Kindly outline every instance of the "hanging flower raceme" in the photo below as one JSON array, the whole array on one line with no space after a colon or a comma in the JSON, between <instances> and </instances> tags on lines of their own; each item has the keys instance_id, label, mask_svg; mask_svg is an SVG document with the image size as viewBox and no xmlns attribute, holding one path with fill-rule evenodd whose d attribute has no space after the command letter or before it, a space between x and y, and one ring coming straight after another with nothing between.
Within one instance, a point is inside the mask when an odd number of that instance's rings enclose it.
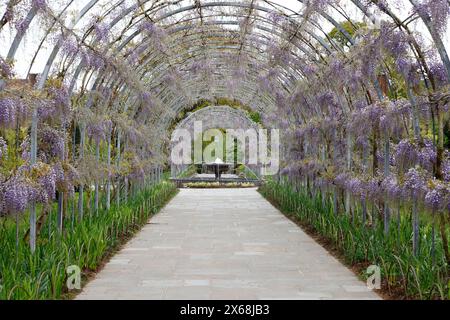
<instances>
[{"instance_id":1,"label":"hanging flower raceme","mask_svg":"<svg viewBox=\"0 0 450 320\"><path fill-rule=\"evenodd\" d=\"M81 52L81 57L82 63L86 68L94 70L100 70L104 68L106 64L106 62L105 58L98 53L92 50L88 49Z\"/></svg>"},{"instance_id":2,"label":"hanging flower raceme","mask_svg":"<svg viewBox=\"0 0 450 320\"><path fill-rule=\"evenodd\" d=\"M131 144L135 145L138 143L143 141L144 142L146 141L146 137L143 135L139 129L133 126L127 126L124 131L126 137Z\"/></svg>"},{"instance_id":3,"label":"hanging flower raceme","mask_svg":"<svg viewBox=\"0 0 450 320\"><path fill-rule=\"evenodd\" d=\"M14 176L0 186L0 211L4 214L16 214L24 212L28 207L31 202L37 200L38 191L32 181L23 175L19 173L15 176Z\"/></svg>"},{"instance_id":4,"label":"hanging flower raceme","mask_svg":"<svg viewBox=\"0 0 450 320\"><path fill-rule=\"evenodd\" d=\"M383 134L389 137L401 137L404 131L404 127L397 124L401 123L402 119L410 117L411 111L411 106L409 102L402 99L394 101L388 101L383 104L384 108L380 116L380 128Z\"/></svg>"},{"instance_id":5,"label":"hanging flower raceme","mask_svg":"<svg viewBox=\"0 0 450 320\"><path fill-rule=\"evenodd\" d=\"M52 119L53 117L56 113L57 112L56 107L54 103L51 99L38 99L40 100L36 101L37 105L37 111L39 120L43 122Z\"/></svg>"},{"instance_id":6,"label":"hanging flower raceme","mask_svg":"<svg viewBox=\"0 0 450 320\"><path fill-rule=\"evenodd\" d=\"M39 148L40 155L43 159L48 160L51 158L57 158L59 159L63 157L64 153L64 138L61 132L49 126L45 126L39 129L38 136L40 144L40 150Z\"/></svg>"},{"instance_id":7,"label":"hanging flower raceme","mask_svg":"<svg viewBox=\"0 0 450 320\"><path fill-rule=\"evenodd\" d=\"M72 114L70 96L66 87L57 85L59 86L52 86L47 89L48 95L48 99L40 99L38 109L38 114L39 118L43 121L52 119L53 121L59 117L61 122L65 123L71 118Z\"/></svg>"},{"instance_id":8,"label":"hanging flower raceme","mask_svg":"<svg viewBox=\"0 0 450 320\"><path fill-rule=\"evenodd\" d=\"M426 193L425 198L425 203L428 208L433 211L436 212L443 210L448 209L450 204L450 190L448 185L444 185L442 182L436 181L431 182L432 188Z\"/></svg>"},{"instance_id":9,"label":"hanging flower raceme","mask_svg":"<svg viewBox=\"0 0 450 320\"><path fill-rule=\"evenodd\" d=\"M167 38L167 34L166 31L151 21L145 20L140 26L140 30L145 33L149 36L152 43L158 51L165 51L166 48L165 43L165 39Z\"/></svg>"},{"instance_id":10,"label":"hanging flower raceme","mask_svg":"<svg viewBox=\"0 0 450 320\"><path fill-rule=\"evenodd\" d=\"M61 35L60 40L62 42L61 47L62 52L70 58L74 58L80 52L80 48L78 44L76 39L68 37L66 37L63 35Z\"/></svg>"},{"instance_id":11,"label":"hanging flower raceme","mask_svg":"<svg viewBox=\"0 0 450 320\"><path fill-rule=\"evenodd\" d=\"M55 175L55 181L56 189L60 192L67 192L73 194L74 190L74 186L79 184L81 178L79 172L70 164L65 162L63 163L58 162L53 166L53 171Z\"/></svg>"},{"instance_id":12,"label":"hanging flower raceme","mask_svg":"<svg viewBox=\"0 0 450 320\"><path fill-rule=\"evenodd\" d=\"M111 120L107 119L98 119L94 118L90 120L87 126L87 130L88 136L98 143L103 140L106 140L107 135L111 133L113 124Z\"/></svg>"},{"instance_id":13,"label":"hanging flower raceme","mask_svg":"<svg viewBox=\"0 0 450 320\"><path fill-rule=\"evenodd\" d=\"M363 200L365 199L366 195L365 189L364 186L364 182L362 181L358 178L354 177L355 178L351 178L346 184L346 189L350 192L351 192L353 196L359 197Z\"/></svg>"},{"instance_id":14,"label":"hanging flower raceme","mask_svg":"<svg viewBox=\"0 0 450 320\"><path fill-rule=\"evenodd\" d=\"M381 186L384 193L388 198L390 200L395 202L400 201L402 196L403 192L401 185L399 184L396 176L392 175L390 175L384 179Z\"/></svg>"},{"instance_id":15,"label":"hanging flower raceme","mask_svg":"<svg viewBox=\"0 0 450 320\"><path fill-rule=\"evenodd\" d=\"M331 115L335 115L340 112L341 112L342 109L339 105L337 96L331 91L327 91L317 96L317 102L324 112L329 112L327 113Z\"/></svg>"},{"instance_id":16,"label":"hanging flower raceme","mask_svg":"<svg viewBox=\"0 0 450 320\"><path fill-rule=\"evenodd\" d=\"M375 201L380 200L380 199L383 195L382 188L380 182L377 178L373 178L369 180L366 185L366 190L367 196L370 200Z\"/></svg>"},{"instance_id":17,"label":"hanging flower raceme","mask_svg":"<svg viewBox=\"0 0 450 320\"><path fill-rule=\"evenodd\" d=\"M437 158L437 152L436 148L431 140L427 139L423 139L420 145L413 143L408 139L404 139L397 145L395 155L395 164L400 171L401 172L405 172L409 169L418 165L429 172L433 172L434 165L436 164Z\"/></svg>"},{"instance_id":18,"label":"hanging flower raceme","mask_svg":"<svg viewBox=\"0 0 450 320\"><path fill-rule=\"evenodd\" d=\"M96 21L98 22L93 23L93 27L96 37L96 41L98 41L103 42L108 40L109 36L109 27L107 24L100 22Z\"/></svg>"},{"instance_id":19,"label":"hanging flower raceme","mask_svg":"<svg viewBox=\"0 0 450 320\"><path fill-rule=\"evenodd\" d=\"M47 1L45 0L32 0L32 4L36 9L41 10L46 10L48 7Z\"/></svg>"},{"instance_id":20,"label":"hanging flower raceme","mask_svg":"<svg viewBox=\"0 0 450 320\"><path fill-rule=\"evenodd\" d=\"M28 161L31 159L30 148L31 144L30 143L30 137L28 136L26 136L23 140L20 145L21 156L22 160L27 161Z\"/></svg>"},{"instance_id":21,"label":"hanging flower raceme","mask_svg":"<svg viewBox=\"0 0 450 320\"><path fill-rule=\"evenodd\" d=\"M214 70L213 66L210 60L206 59L202 59L204 60L197 60L193 62L188 71L194 75L197 75L208 76L212 74Z\"/></svg>"},{"instance_id":22,"label":"hanging flower raceme","mask_svg":"<svg viewBox=\"0 0 450 320\"><path fill-rule=\"evenodd\" d=\"M433 62L429 67L430 72L436 82L441 85L445 85L448 84L448 80L447 71L442 62L438 61L437 62Z\"/></svg>"},{"instance_id":23,"label":"hanging flower raceme","mask_svg":"<svg viewBox=\"0 0 450 320\"><path fill-rule=\"evenodd\" d=\"M0 56L0 78L4 78L9 79L7 78L12 78L14 74L12 69L11 65Z\"/></svg>"},{"instance_id":24,"label":"hanging flower raceme","mask_svg":"<svg viewBox=\"0 0 450 320\"><path fill-rule=\"evenodd\" d=\"M349 174L345 173L339 173L334 180L335 185L343 189L345 189L347 186L348 181L351 179Z\"/></svg>"},{"instance_id":25,"label":"hanging flower raceme","mask_svg":"<svg viewBox=\"0 0 450 320\"><path fill-rule=\"evenodd\" d=\"M23 18L19 19L16 20L14 24L16 30L19 35L24 35L29 28L31 21L32 23L32 18L31 18L27 15L26 14ZM48 8L48 5L46 0L32 0L31 3L31 7L37 12L46 12Z\"/></svg>"},{"instance_id":26,"label":"hanging flower raceme","mask_svg":"<svg viewBox=\"0 0 450 320\"><path fill-rule=\"evenodd\" d=\"M448 0L425 0L416 5L415 9L420 15L424 15L430 19L433 26L439 34L444 33L447 27L448 23L448 18L450 14L450 5Z\"/></svg>"},{"instance_id":27,"label":"hanging flower raceme","mask_svg":"<svg viewBox=\"0 0 450 320\"><path fill-rule=\"evenodd\" d=\"M87 128L87 132L90 138L94 139L96 142L100 142L101 140L105 140L106 135L105 134L105 129L103 123L99 123L95 121L93 122L88 124Z\"/></svg>"},{"instance_id":28,"label":"hanging flower raceme","mask_svg":"<svg viewBox=\"0 0 450 320\"><path fill-rule=\"evenodd\" d=\"M130 65L134 65L139 63L139 58L140 50L136 50L135 48L128 48L124 55L125 56L127 61Z\"/></svg>"},{"instance_id":29,"label":"hanging flower raceme","mask_svg":"<svg viewBox=\"0 0 450 320\"><path fill-rule=\"evenodd\" d=\"M140 94L140 98L142 105L142 107L141 112L142 112L144 116L148 116L148 115L155 107L155 101L151 92L146 91Z\"/></svg>"},{"instance_id":30,"label":"hanging flower raceme","mask_svg":"<svg viewBox=\"0 0 450 320\"><path fill-rule=\"evenodd\" d=\"M446 157L446 159L443 164L442 168L444 180L446 183L450 183L450 161L449 157Z\"/></svg>"},{"instance_id":31,"label":"hanging flower raceme","mask_svg":"<svg viewBox=\"0 0 450 320\"><path fill-rule=\"evenodd\" d=\"M338 77L340 80L345 81L347 76L344 62L342 59L342 57L336 54L331 54L329 58L329 65L325 72L329 75L334 77Z\"/></svg>"},{"instance_id":32,"label":"hanging flower raceme","mask_svg":"<svg viewBox=\"0 0 450 320\"><path fill-rule=\"evenodd\" d=\"M56 174L54 170L50 165L39 162L30 167L30 174L32 178L36 183L36 201L40 203L46 204L54 200L56 195Z\"/></svg>"},{"instance_id":33,"label":"hanging flower raceme","mask_svg":"<svg viewBox=\"0 0 450 320\"><path fill-rule=\"evenodd\" d=\"M396 149L395 156L395 160L397 168L404 172L415 166L418 160L418 153L415 146L411 143L409 139L404 139L398 144Z\"/></svg>"},{"instance_id":34,"label":"hanging flower raceme","mask_svg":"<svg viewBox=\"0 0 450 320\"><path fill-rule=\"evenodd\" d=\"M137 156L134 156L131 160L130 166L130 170L128 174L128 176L130 179L137 180L142 180L145 176L145 172L143 164Z\"/></svg>"},{"instance_id":35,"label":"hanging flower raceme","mask_svg":"<svg viewBox=\"0 0 450 320\"><path fill-rule=\"evenodd\" d=\"M6 22L9 22L14 20L15 13L14 6L7 6L3 17Z\"/></svg>"},{"instance_id":36,"label":"hanging flower raceme","mask_svg":"<svg viewBox=\"0 0 450 320\"><path fill-rule=\"evenodd\" d=\"M333 4L337 1L335 0L310 0L305 2L306 6L305 7L305 12L309 12L309 13L317 11L318 12L320 12L326 10L328 6Z\"/></svg>"},{"instance_id":37,"label":"hanging flower raceme","mask_svg":"<svg viewBox=\"0 0 450 320\"><path fill-rule=\"evenodd\" d=\"M5 160L7 159L8 155L8 146L6 142L3 138L4 137L0 137L0 161Z\"/></svg>"},{"instance_id":38,"label":"hanging flower raceme","mask_svg":"<svg viewBox=\"0 0 450 320\"><path fill-rule=\"evenodd\" d=\"M16 121L22 122L26 120L29 114L28 109L26 105L21 99L13 97L0 97L0 128L11 128L16 126Z\"/></svg>"},{"instance_id":39,"label":"hanging flower raceme","mask_svg":"<svg viewBox=\"0 0 450 320\"><path fill-rule=\"evenodd\" d=\"M66 87L62 86L53 86L49 88L48 87L48 92L53 101L54 105L59 109L60 109L64 112L67 112L70 106L70 96Z\"/></svg>"},{"instance_id":40,"label":"hanging flower raceme","mask_svg":"<svg viewBox=\"0 0 450 320\"><path fill-rule=\"evenodd\" d=\"M13 127L16 121L16 118L17 114L16 109L15 100L14 100L10 98L0 98L0 127L4 128L8 128Z\"/></svg>"},{"instance_id":41,"label":"hanging flower raceme","mask_svg":"<svg viewBox=\"0 0 450 320\"><path fill-rule=\"evenodd\" d=\"M15 28L18 34L23 35L24 35L28 28L30 23L29 19L25 19L27 18L23 19L22 19L15 22Z\"/></svg>"},{"instance_id":42,"label":"hanging flower raceme","mask_svg":"<svg viewBox=\"0 0 450 320\"><path fill-rule=\"evenodd\" d=\"M318 69L316 65L312 64L306 64L302 66L301 69L306 77L309 78L310 78L317 75L318 73Z\"/></svg>"},{"instance_id":43,"label":"hanging flower raceme","mask_svg":"<svg viewBox=\"0 0 450 320\"><path fill-rule=\"evenodd\" d=\"M427 185L426 178L423 172L420 171L416 168L412 168L406 173L403 187L405 195L407 195L411 200L416 199L420 199L427 191Z\"/></svg>"},{"instance_id":44,"label":"hanging flower raceme","mask_svg":"<svg viewBox=\"0 0 450 320\"><path fill-rule=\"evenodd\" d=\"M347 126L350 131L353 135L358 136L362 134L367 134L368 127L376 127L380 124L381 118L385 113L385 109L379 104L373 104L360 109L355 111L351 114L351 118Z\"/></svg>"},{"instance_id":45,"label":"hanging flower raceme","mask_svg":"<svg viewBox=\"0 0 450 320\"><path fill-rule=\"evenodd\" d=\"M263 91L269 93L273 93L276 91L275 84L275 79L276 79L280 76L280 72L277 68L272 68L268 69L270 70L265 75L261 75L258 80L259 88Z\"/></svg>"},{"instance_id":46,"label":"hanging flower raceme","mask_svg":"<svg viewBox=\"0 0 450 320\"><path fill-rule=\"evenodd\" d=\"M355 141L355 147L363 151L365 151L369 150L369 139L367 134L363 134L358 136Z\"/></svg>"},{"instance_id":47,"label":"hanging flower raceme","mask_svg":"<svg viewBox=\"0 0 450 320\"><path fill-rule=\"evenodd\" d=\"M395 24L383 22L380 29L380 35L379 40L382 45L387 52L394 57L403 56L407 54L409 47L409 39L407 34L399 30Z\"/></svg>"},{"instance_id":48,"label":"hanging flower raceme","mask_svg":"<svg viewBox=\"0 0 450 320\"><path fill-rule=\"evenodd\" d=\"M292 161L291 160L291 164L281 170L281 175L286 176L292 177L296 177L299 176L301 171L302 171L302 167L300 163Z\"/></svg>"},{"instance_id":49,"label":"hanging flower raceme","mask_svg":"<svg viewBox=\"0 0 450 320\"><path fill-rule=\"evenodd\" d=\"M437 160L437 151L436 147L433 142L429 139L423 139L422 146L419 150L418 153L418 161L422 168L426 169L429 172L433 172L434 165L436 164Z\"/></svg>"},{"instance_id":50,"label":"hanging flower raceme","mask_svg":"<svg viewBox=\"0 0 450 320\"><path fill-rule=\"evenodd\" d=\"M290 48L285 48L278 44L273 42L271 42L267 50L270 59L274 64L283 66L287 66L290 64L293 57L289 49Z\"/></svg>"}]
</instances>

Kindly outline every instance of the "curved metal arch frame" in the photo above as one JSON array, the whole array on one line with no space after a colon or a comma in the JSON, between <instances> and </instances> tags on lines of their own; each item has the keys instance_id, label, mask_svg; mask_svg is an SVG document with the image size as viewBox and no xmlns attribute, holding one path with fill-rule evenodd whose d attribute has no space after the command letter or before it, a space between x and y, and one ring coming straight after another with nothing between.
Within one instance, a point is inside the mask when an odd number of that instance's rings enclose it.
<instances>
[{"instance_id":1,"label":"curved metal arch frame","mask_svg":"<svg viewBox=\"0 0 450 320\"><path fill-rule=\"evenodd\" d=\"M84 15L93 8L98 1L99 0L93 0L87 4L82 10L80 14L78 19L75 20L79 22ZM17 49L18 45L21 41L23 36L18 34L15 38L12 47L15 47ZM37 13L36 8L33 7L30 11L28 15L30 21L33 19L36 14ZM175 10L165 15L168 17L172 15L176 14L182 11L183 10ZM136 9L137 5L130 7L130 10L126 11L124 11L129 13ZM244 7L247 5L231 3L230 5L233 6L239 6ZM124 18L124 16L120 16L114 20L119 21ZM146 4L146 3L151 0L149 0L141 2L142 5ZM163 10L164 8L162 5L161 7L156 9L157 10ZM196 7L197 6L192 6L189 8L188 6L188 9L195 9ZM206 7L210 6L208 5L210 4L204 4L201 6ZM268 8L264 8L266 12L269 12ZM14 53L13 55L9 58L14 58ZM14 43L18 43L15 46Z\"/></svg>"},{"instance_id":2,"label":"curved metal arch frame","mask_svg":"<svg viewBox=\"0 0 450 320\"><path fill-rule=\"evenodd\" d=\"M240 4L242 5L238 5L241 7L245 7L247 6ZM175 11L171 13L168 14L171 15L169 14L174 14L177 12ZM272 30L265 30L270 32ZM234 4L230 4L234 6L236 5ZM118 19L117 21L119 21ZM77 72L76 74L78 74ZM92 5L92 2L91 3Z\"/></svg>"},{"instance_id":3,"label":"curved metal arch frame","mask_svg":"<svg viewBox=\"0 0 450 320\"><path fill-rule=\"evenodd\" d=\"M132 39L128 40L131 41L131 40ZM78 74L78 72L75 73ZM140 33L140 32L139 31L139 33Z\"/></svg>"},{"instance_id":4,"label":"curved metal arch frame","mask_svg":"<svg viewBox=\"0 0 450 320\"><path fill-rule=\"evenodd\" d=\"M23 35L17 34L10 49L8 56L9 58L10 56L14 57L16 51L19 43L20 44ZM330 22L340 29L341 33L347 36L340 26L337 22L333 23L333 18L326 13L321 13L322 17L323 16ZM97 0L93 0L86 5L82 12L86 13L93 8L98 1ZM28 12L27 19L31 21L37 13L37 9L34 7ZM366 14L362 7L361 2L357 0L352 0L356 7L360 8L363 13ZM167 13L168 17L176 14L180 10L175 10ZM155 11L162 10L166 7L162 6ZM124 17L116 17L117 21L119 21ZM203 7L208 7L208 4L202 4ZM130 6L129 13L133 11ZM414 5L415 0L410 2ZM297 0L302 3L305 1ZM196 9L195 5L191 8ZM51 67L51 63L48 68L49 70ZM145 5L148 1L144 1ZM167 7L171 6L167 3ZM133 6L135 10L137 6ZM236 5L239 7L241 7L240 5ZM233 6L236 6L234 3ZM112 12L112 9L109 11Z\"/></svg>"}]
</instances>

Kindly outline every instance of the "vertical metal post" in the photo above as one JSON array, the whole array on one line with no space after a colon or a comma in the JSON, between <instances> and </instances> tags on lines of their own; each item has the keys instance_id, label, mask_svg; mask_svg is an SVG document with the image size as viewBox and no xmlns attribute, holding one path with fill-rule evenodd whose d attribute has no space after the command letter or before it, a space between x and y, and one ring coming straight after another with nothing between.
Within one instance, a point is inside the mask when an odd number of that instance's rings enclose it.
<instances>
[{"instance_id":1,"label":"vertical metal post","mask_svg":"<svg viewBox=\"0 0 450 320\"><path fill-rule=\"evenodd\" d=\"M347 169L349 173L351 172L352 168L352 152L353 148L352 137L350 132L347 132L347 160L346 158L347 164ZM346 211L347 215L351 215L351 196L350 191L346 190Z\"/></svg>"},{"instance_id":2,"label":"vertical metal post","mask_svg":"<svg viewBox=\"0 0 450 320\"><path fill-rule=\"evenodd\" d=\"M120 172L121 151L121 134L120 130L118 130L117 137L117 157L116 162L117 172ZM116 194L116 204L118 208L120 205L120 176L119 174L117 179Z\"/></svg>"},{"instance_id":3,"label":"vertical metal post","mask_svg":"<svg viewBox=\"0 0 450 320\"><path fill-rule=\"evenodd\" d=\"M62 192L58 192L58 206L57 211L58 209L57 220L57 225L59 233L62 234L64 225L64 215L63 217L64 209L64 193Z\"/></svg>"},{"instance_id":4,"label":"vertical metal post","mask_svg":"<svg viewBox=\"0 0 450 320\"><path fill-rule=\"evenodd\" d=\"M31 132L31 150L30 159L31 165L36 164L37 160L37 138L38 116L38 112L36 106L33 111L32 119ZM36 250L36 203L32 202L30 206L30 249L33 254Z\"/></svg>"},{"instance_id":5,"label":"vertical metal post","mask_svg":"<svg viewBox=\"0 0 450 320\"><path fill-rule=\"evenodd\" d=\"M384 174L385 178L388 178L390 174L390 140L389 133L385 131L385 137L384 141L385 147L384 170ZM389 204L386 199L384 207L384 231L387 236L389 233L390 215L390 211Z\"/></svg>"},{"instance_id":6,"label":"vertical metal post","mask_svg":"<svg viewBox=\"0 0 450 320\"><path fill-rule=\"evenodd\" d=\"M419 252L419 220L418 205L416 197L413 202L413 209L412 207L413 213L412 225L413 229L413 251L415 256L418 256Z\"/></svg>"},{"instance_id":7,"label":"vertical metal post","mask_svg":"<svg viewBox=\"0 0 450 320\"><path fill-rule=\"evenodd\" d=\"M94 203L95 213L98 214L99 210L99 181L98 177L96 177L95 186L95 198ZM100 157L100 143L97 139L96 144L96 161L97 167L99 167Z\"/></svg>"},{"instance_id":8,"label":"vertical metal post","mask_svg":"<svg viewBox=\"0 0 450 320\"><path fill-rule=\"evenodd\" d=\"M83 219L84 215L84 185L80 184L79 188L78 209L78 216L80 221ZM85 137L85 130L86 126L83 122L81 125L80 123L80 149L79 158L81 161L84 157Z\"/></svg>"}]
</instances>

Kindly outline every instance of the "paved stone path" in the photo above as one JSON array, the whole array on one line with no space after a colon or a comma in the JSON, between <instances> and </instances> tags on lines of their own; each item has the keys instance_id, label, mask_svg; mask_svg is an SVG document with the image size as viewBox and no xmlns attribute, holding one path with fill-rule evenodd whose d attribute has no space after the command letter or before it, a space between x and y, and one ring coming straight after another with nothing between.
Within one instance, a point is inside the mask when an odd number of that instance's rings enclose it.
<instances>
[{"instance_id":1,"label":"paved stone path","mask_svg":"<svg viewBox=\"0 0 450 320\"><path fill-rule=\"evenodd\" d=\"M367 289L364 283L293 223L284 216L253 189L222 189L200 190L183 189L177 197L158 215L120 252L116 255L77 298L82 299L231 299L380 299L377 295Z\"/></svg>"}]
</instances>

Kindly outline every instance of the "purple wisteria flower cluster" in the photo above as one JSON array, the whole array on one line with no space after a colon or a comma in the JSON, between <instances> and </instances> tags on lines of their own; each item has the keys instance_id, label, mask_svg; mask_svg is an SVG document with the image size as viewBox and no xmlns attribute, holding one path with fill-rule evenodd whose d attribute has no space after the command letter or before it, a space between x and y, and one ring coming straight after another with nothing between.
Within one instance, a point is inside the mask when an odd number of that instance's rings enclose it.
<instances>
[{"instance_id":1,"label":"purple wisteria flower cluster","mask_svg":"<svg viewBox=\"0 0 450 320\"><path fill-rule=\"evenodd\" d=\"M67 88L63 86L59 87L55 87L53 86L47 89L50 96L52 99L52 103L57 107L61 108L63 112L67 112L71 104L70 101L70 97Z\"/></svg>"},{"instance_id":2,"label":"purple wisteria flower cluster","mask_svg":"<svg viewBox=\"0 0 450 320\"><path fill-rule=\"evenodd\" d=\"M415 7L415 11L419 13L419 15L425 15L431 19L433 26L439 34L444 33L447 27L448 23L448 18L450 14L450 3L446 0L423 0Z\"/></svg>"},{"instance_id":3,"label":"purple wisteria flower cluster","mask_svg":"<svg viewBox=\"0 0 450 320\"><path fill-rule=\"evenodd\" d=\"M64 152L64 138L61 132L49 126L43 126L39 131L38 136L41 143L40 152L44 154L44 157L47 161L53 158L62 159Z\"/></svg>"},{"instance_id":4,"label":"purple wisteria flower cluster","mask_svg":"<svg viewBox=\"0 0 450 320\"><path fill-rule=\"evenodd\" d=\"M15 102L13 99L9 98L0 98L0 126L4 128L11 127L15 124L16 114Z\"/></svg>"},{"instance_id":5,"label":"purple wisteria flower cluster","mask_svg":"<svg viewBox=\"0 0 450 320\"><path fill-rule=\"evenodd\" d=\"M0 128L8 128L15 127L17 121L23 121L27 118L29 114L28 109L25 103L20 99L12 97L0 97Z\"/></svg>"},{"instance_id":6,"label":"purple wisteria flower cluster","mask_svg":"<svg viewBox=\"0 0 450 320\"><path fill-rule=\"evenodd\" d=\"M398 124L412 117L412 112L410 102L402 100L383 102L357 108L351 114L349 118L321 117L312 118L305 124L290 131L295 144L290 150L289 161L297 163L294 171L290 165L282 173L283 175L309 177L322 185L336 186L363 200L378 201L391 201L395 203L411 203L416 200L431 210L442 210L448 206L450 188L447 183L431 183L437 161L437 148L430 139L424 138L417 141L409 139L402 139L397 145L391 142L389 158L389 169L395 173L385 177L380 167L374 172L375 176L369 177L365 174L359 175L347 172L346 168L349 164L345 161L347 153L346 132L351 133L353 142L352 149L359 149L369 155L373 147L372 134L378 129L382 136L386 135L390 139L405 136L405 131ZM317 96L317 103L326 114L328 108L340 108L335 95L325 92ZM317 159L325 142L332 142L333 166L328 165ZM384 164L385 158L384 151L377 140L376 159L378 164ZM449 162L445 161L443 167L445 172ZM352 154L351 162L356 160ZM342 133L342 127L347 129ZM435 203L431 206L432 198ZM439 199L439 205L435 204Z\"/></svg>"},{"instance_id":7,"label":"purple wisteria flower cluster","mask_svg":"<svg viewBox=\"0 0 450 320\"><path fill-rule=\"evenodd\" d=\"M420 171L415 168L412 168L406 173L405 178L404 187L406 192L412 199L416 199L422 196L427 192L427 188L426 177L424 173Z\"/></svg>"},{"instance_id":8,"label":"purple wisteria flower cluster","mask_svg":"<svg viewBox=\"0 0 450 320\"><path fill-rule=\"evenodd\" d=\"M42 187L41 191L41 195L40 202L45 203L55 200L56 192L56 174L53 169L50 169L48 173L39 178L39 183Z\"/></svg>"},{"instance_id":9,"label":"purple wisteria flower cluster","mask_svg":"<svg viewBox=\"0 0 450 320\"><path fill-rule=\"evenodd\" d=\"M55 182L57 190L63 192L68 192L73 195L74 190L74 186L78 185L81 179L81 177L77 169L68 163L64 163L58 162L53 166L53 170L55 174Z\"/></svg>"},{"instance_id":10,"label":"purple wisteria flower cluster","mask_svg":"<svg viewBox=\"0 0 450 320\"><path fill-rule=\"evenodd\" d=\"M38 192L32 182L28 179L22 176L18 175L13 177L4 183L0 185L0 211L3 215L8 214L12 214L21 213L25 211L28 207L30 203L36 200Z\"/></svg>"},{"instance_id":11,"label":"purple wisteria flower cluster","mask_svg":"<svg viewBox=\"0 0 450 320\"><path fill-rule=\"evenodd\" d=\"M49 204L55 200L57 190L67 192L73 192L74 186L78 183L80 178L76 169L70 165L58 162L52 166L43 162L39 162L31 166L27 164L20 166L15 174L5 181L0 181L0 215L17 214L24 212L29 207L31 203Z\"/></svg>"},{"instance_id":12,"label":"purple wisteria flower cluster","mask_svg":"<svg viewBox=\"0 0 450 320\"><path fill-rule=\"evenodd\" d=\"M39 10L46 10L48 7L47 0L32 0L32 5Z\"/></svg>"},{"instance_id":13,"label":"purple wisteria flower cluster","mask_svg":"<svg viewBox=\"0 0 450 320\"><path fill-rule=\"evenodd\" d=\"M105 58L97 52L94 51L89 49L85 49L87 50L84 50L80 53L81 57L82 63L86 68L94 70L99 70L103 69L106 65L107 63Z\"/></svg>"},{"instance_id":14,"label":"purple wisteria flower cluster","mask_svg":"<svg viewBox=\"0 0 450 320\"><path fill-rule=\"evenodd\" d=\"M436 181L433 183L434 187L428 191L425 197L425 202L426 206L435 212L447 209L448 211L450 208L450 204L449 195L450 191L448 187L441 183Z\"/></svg>"},{"instance_id":15,"label":"purple wisteria flower cluster","mask_svg":"<svg viewBox=\"0 0 450 320\"><path fill-rule=\"evenodd\" d=\"M93 121L89 122L87 126L87 130L88 136L98 143L103 140L106 140L107 135L110 134L112 129L113 125L112 121L108 119L102 120L94 119Z\"/></svg>"},{"instance_id":16,"label":"purple wisteria flower cluster","mask_svg":"<svg viewBox=\"0 0 450 320\"><path fill-rule=\"evenodd\" d=\"M450 157L447 156L444 161L442 170L443 172L443 176L444 182L449 183L450 183Z\"/></svg>"},{"instance_id":17,"label":"purple wisteria flower cluster","mask_svg":"<svg viewBox=\"0 0 450 320\"><path fill-rule=\"evenodd\" d=\"M447 71L442 62L437 61L433 61L430 65L429 70L430 68L431 75L433 76L435 81L442 85L446 85L448 80L447 73Z\"/></svg>"},{"instance_id":18,"label":"purple wisteria flower cluster","mask_svg":"<svg viewBox=\"0 0 450 320\"><path fill-rule=\"evenodd\" d=\"M356 109L351 115L351 119L347 124L348 129L356 136L364 135L367 134L367 126L369 125L373 128L378 127L382 130L383 134L387 134L391 136L401 136L403 130L401 126L397 125L402 118L411 116L411 108L410 103L405 100L398 100L396 101L390 101L387 103L377 103Z\"/></svg>"},{"instance_id":19,"label":"purple wisteria flower cluster","mask_svg":"<svg viewBox=\"0 0 450 320\"><path fill-rule=\"evenodd\" d=\"M70 96L66 87L64 86L52 86L47 89L48 95L48 99L42 100L40 106L39 104L38 113L41 120L51 119L55 120L59 118L63 124L70 120L72 115L72 110Z\"/></svg>"},{"instance_id":20,"label":"purple wisteria flower cluster","mask_svg":"<svg viewBox=\"0 0 450 320\"><path fill-rule=\"evenodd\" d=\"M203 59L205 60L197 60L192 63L189 70L191 74L196 75L201 75L205 76L210 75L214 72L214 67L211 61L209 60Z\"/></svg>"},{"instance_id":21,"label":"purple wisteria flower cluster","mask_svg":"<svg viewBox=\"0 0 450 320\"><path fill-rule=\"evenodd\" d=\"M395 155L395 162L398 169L404 172L413 167L420 165L424 169L430 172L432 172L437 160L437 150L433 142L428 139L424 139L420 144L413 143L408 139L404 139L397 145Z\"/></svg>"},{"instance_id":22,"label":"purple wisteria flower cluster","mask_svg":"<svg viewBox=\"0 0 450 320\"><path fill-rule=\"evenodd\" d=\"M167 38L167 34L166 30L165 30L151 21L146 20L142 22L140 26L140 30L146 34L147 34L151 41L152 45L154 45L156 49L160 51L164 51L166 50L165 39Z\"/></svg>"},{"instance_id":23,"label":"purple wisteria flower cluster","mask_svg":"<svg viewBox=\"0 0 450 320\"><path fill-rule=\"evenodd\" d=\"M61 44L61 48L62 52L70 58L74 58L80 51L80 47L76 39L75 39L68 37L61 36L60 38Z\"/></svg>"},{"instance_id":24,"label":"purple wisteria flower cluster","mask_svg":"<svg viewBox=\"0 0 450 320\"><path fill-rule=\"evenodd\" d=\"M16 21L14 25L15 25L15 29L16 29L18 34L24 35L26 32L28 28L30 23L29 19L28 19L24 18L26 19L21 19Z\"/></svg>"},{"instance_id":25,"label":"purple wisteria flower cluster","mask_svg":"<svg viewBox=\"0 0 450 320\"><path fill-rule=\"evenodd\" d=\"M6 61L0 56L0 78L11 78L14 74L13 70L10 64Z\"/></svg>"},{"instance_id":26,"label":"purple wisteria flower cluster","mask_svg":"<svg viewBox=\"0 0 450 320\"><path fill-rule=\"evenodd\" d=\"M100 22L96 22L94 23L93 24L93 28L96 36L96 40L102 42L107 41L109 37L109 26L105 23Z\"/></svg>"},{"instance_id":27,"label":"purple wisteria flower cluster","mask_svg":"<svg viewBox=\"0 0 450 320\"><path fill-rule=\"evenodd\" d=\"M450 200L450 187L444 183L434 180L431 184L427 181L431 181L427 174L415 168L411 168L405 176L403 183L399 183L396 176L391 175L383 179L373 178L368 179L356 177L346 173L339 174L331 183L349 192L355 197L365 200L365 199L373 201L388 200L398 204L401 201L407 201L403 203L411 203L414 201L424 204L429 208L436 211L443 210L448 207Z\"/></svg>"}]
</instances>

